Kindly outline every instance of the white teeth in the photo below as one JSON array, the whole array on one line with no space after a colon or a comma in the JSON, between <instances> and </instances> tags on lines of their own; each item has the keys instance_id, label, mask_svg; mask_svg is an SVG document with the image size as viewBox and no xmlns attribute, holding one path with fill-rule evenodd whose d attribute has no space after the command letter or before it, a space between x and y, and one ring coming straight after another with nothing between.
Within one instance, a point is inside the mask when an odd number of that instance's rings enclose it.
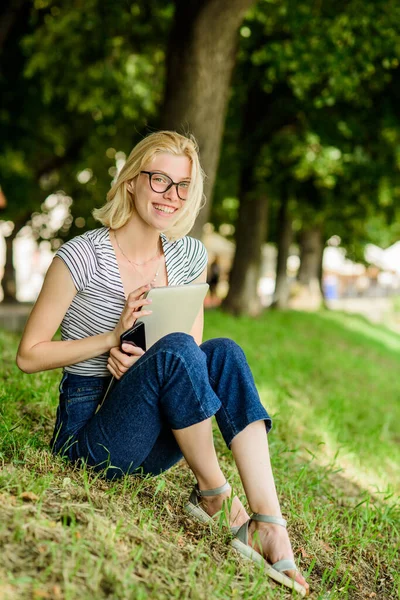
<instances>
[{"instance_id":1,"label":"white teeth","mask_svg":"<svg viewBox=\"0 0 400 600\"><path fill-rule=\"evenodd\" d=\"M156 205L154 205L156 209L166 213L172 214L171 213L175 212L175 209L164 206Z\"/></svg>"}]
</instances>

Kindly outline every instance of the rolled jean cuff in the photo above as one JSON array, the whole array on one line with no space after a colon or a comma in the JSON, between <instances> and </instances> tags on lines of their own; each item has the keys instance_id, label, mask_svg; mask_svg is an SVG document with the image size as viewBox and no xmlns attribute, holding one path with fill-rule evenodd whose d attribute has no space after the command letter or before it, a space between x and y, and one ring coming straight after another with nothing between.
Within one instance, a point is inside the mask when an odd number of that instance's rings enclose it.
<instances>
[{"instance_id":1,"label":"rolled jean cuff","mask_svg":"<svg viewBox=\"0 0 400 600\"><path fill-rule=\"evenodd\" d=\"M244 413L240 421L236 420L235 423L231 423L231 427L227 427L221 428L221 425L219 424L224 440L229 449L233 440L233 439L250 424L257 421L265 421L266 433L267 435L272 428L272 420L260 402L259 408L255 410L253 407L251 414Z\"/></svg>"},{"instance_id":2,"label":"rolled jean cuff","mask_svg":"<svg viewBox=\"0 0 400 600\"><path fill-rule=\"evenodd\" d=\"M180 430L196 424L208 419L215 415L221 407L220 401L216 398L214 399L210 399L206 402L198 402L196 407L189 413L181 415L176 411L172 411L168 416L168 421L172 430Z\"/></svg>"}]
</instances>

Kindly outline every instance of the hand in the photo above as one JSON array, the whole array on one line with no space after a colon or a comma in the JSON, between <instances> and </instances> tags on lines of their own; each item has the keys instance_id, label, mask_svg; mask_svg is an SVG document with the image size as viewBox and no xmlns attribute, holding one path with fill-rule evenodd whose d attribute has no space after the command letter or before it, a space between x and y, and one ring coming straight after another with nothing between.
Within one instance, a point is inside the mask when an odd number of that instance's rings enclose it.
<instances>
[{"instance_id":1,"label":"hand","mask_svg":"<svg viewBox=\"0 0 400 600\"><path fill-rule=\"evenodd\" d=\"M129 343L124 343L122 346L122 350L118 347L114 347L110 350L110 354L108 360L107 368L110 372L117 380L121 378L124 373L144 354L144 349Z\"/></svg>"},{"instance_id":2,"label":"hand","mask_svg":"<svg viewBox=\"0 0 400 600\"><path fill-rule=\"evenodd\" d=\"M141 308L151 303L151 300L143 297L143 295L151 289L151 285L147 284L130 293L128 297L117 325L112 333L112 347L119 347L120 343L120 336L127 330L132 328L138 318L151 314L152 310L141 310Z\"/></svg>"}]
</instances>

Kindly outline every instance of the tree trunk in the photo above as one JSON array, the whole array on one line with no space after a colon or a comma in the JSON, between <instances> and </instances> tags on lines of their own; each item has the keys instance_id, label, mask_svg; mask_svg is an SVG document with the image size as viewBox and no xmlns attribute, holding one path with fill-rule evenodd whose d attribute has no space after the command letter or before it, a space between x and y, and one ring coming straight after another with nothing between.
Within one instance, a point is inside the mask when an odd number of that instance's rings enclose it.
<instances>
[{"instance_id":1,"label":"tree trunk","mask_svg":"<svg viewBox=\"0 0 400 600\"><path fill-rule=\"evenodd\" d=\"M288 198L286 190L283 195L278 214L278 252L276 274L276 280L273 304L272 308L283 309L288 307L289 291L289 284L287 274L287 262L289 255L289 249L293 238L292 219L289 213Z\"/></svg>"},{"instance_id":2,"label":"tree trunk","mask_svg":"<svg viewBox=\"0 0 400 600\"><path fill-rule=\"evenodd\" d=\"M12 303L17 302L16 293L16 274L14 265L13 260L13 243L16 235L13 230L12 234L5 239L6 245L6 258L4 270L4 274L2 284L4 295L3 302Z\"/></svg>"},{"instance_id":3,"label":"tree trunk","mask_svg":"<svg viewBox=\"0 0 400 600\"><path fill-rule=\"evenodd\" d=\"M321 294L322 300L322 304L324 308L328 308L326 301L324 292L323 279L323 257L325 248L325 244L323 240L321 240L320 251L319 255L318 276L318 282Z\"/></svg>"},{"instance_id":4,"label":"tree trunk","mask_svg":"<svg viewBox=\"0 0 400 600\"><path fill-rule=\"evenodd\" d=\"M323 250L322 230L320 226L316 226L303 230L299 236L300 252L300 265L298 275L298 282L296 294L290 304L292 308L307 310L316 310L320 308L323 300L321 291L320 282L321 259Z\"/></svg>"},{"instance_id":5,"label":"tree trunk","mask_svg":"<svg viewBox=\"0 0 400 600\"><path fill-rule=\"evenodd\" d=\"M16 293L16 275L13 258L13 244L16 237L22 228L23 228L30 217L30 213L26 213L24 217L15 222L13 232L5 239L6 243L6 256L3 280L1 281L4 293L3 302L13 303L17 302Z\"/></svg>"},{"instance_id":6,"label":"tree trunk","mask_svg":"<svg viewBox=\"0 0 400 600\"><path fill-rule=\"evenodd\" d=\"M161 115L161 128L193 133L199 145L202 166L207 176L205 182L205 192L208 202L201 212L191 234L201 238L204 223L208 220L219 157L229 93L231 77L235 63L237 46L237 31L248 9L254 4L256 0L191 0L176 0L175 18L171 33L167 59L167 77L164 104Z\"/></svg>"},{"instance_id":7,"label":"tree trunk","mask_svg":"<svg viewBox=\"0 0 400 600\"><path fill-rule=\"evenodd\" d=\"M29 4L28 0L9 0L8 5L2 7L3 11L0 14L0 51L2 50L6 42L12 31L14 25L21 13L24 8L28 14L29 8Z\"/></svg>"},{"instance_id":8,"label":"tree trunk","mask_svg":"<svg viewBox=\"0 0 400 600\"><path fill-rule=\"evenodd\" d=\"M302 231L299 238L300 248L300 265L298 275L298 280L301 284L308 285L314 280L319 281L321 251L322 247L322 230L317 226Z\"/></svg>"},{"instance_id":9,"label":"tree trunk","mask_svg":"<svg viewBox=\"0 0 400 600\"><path fill-rule=\"evenodd\" d=\"M268 201L266 194L254 192L247 192L241 199L235 237L236 241L236 250L230 278L229 292L222 305L223 309L236 315L245 314L255 316L261 312L262 308L260 300L257 294L257 286L261 269L261 247L265 240L267 231Z\"/></svg>"}]
</instances>

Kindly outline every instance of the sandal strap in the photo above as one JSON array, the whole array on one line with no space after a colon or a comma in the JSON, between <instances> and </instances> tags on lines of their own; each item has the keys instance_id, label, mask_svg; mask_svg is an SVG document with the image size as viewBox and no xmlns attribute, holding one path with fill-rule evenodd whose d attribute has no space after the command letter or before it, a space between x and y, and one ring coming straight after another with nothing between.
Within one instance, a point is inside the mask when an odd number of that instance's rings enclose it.
<instances>
[{"instance_id":1,"label":"sandal strap","mask_svg":"<svg viewBox=\"0 0 400 600\"><path fill-rule=\"evenodd\" d=\"M276 524L282 526L286 528L287 522L286 520L280 517L266 515L258 513L253 513L250 518L255 521L269 523Z\"/></svg>"},{"instance_id":2,"label":"sandal strap","mask_svg":"<svg viewBox=\"0 0 400 600\"><path fill-rule=\"evenodd\" d=\"M293 560L289 559L283 559L279 561L278 561L271 566L276 570L281 573L282 572L290 570L296 570L297 572L297 568Z\"/></svg>"},{"instance_id":3,"label":"sandal strap","mask_svg":"<svg viewBox=\"0 0 400 600\"><path fill-rule=\"evenodd\" d=\"M266 515L258 513L253 513L248 521L247 521L240 527L236 533L232 531L234 537L240 541L247 546L248 544L249 530L249 526L252 520L262 522L276 524L286 528L286 520L279 517ZM296 567L290 566L285 568L287 569L297 568Z\"/></svg>"},{"instance_id":4,"label":"sandal strap","mask_svg":"<svg viewBox=\"0 0 400 600\"><path fill-rule=\"evenodd\" d=\"M197 483L195 486L195 488L197 496L202 497L209 497L216 496L230 489L230 484L226 481L223 485L217 488L206 490L200 490Z\"/></svg>"}]
</instances>

